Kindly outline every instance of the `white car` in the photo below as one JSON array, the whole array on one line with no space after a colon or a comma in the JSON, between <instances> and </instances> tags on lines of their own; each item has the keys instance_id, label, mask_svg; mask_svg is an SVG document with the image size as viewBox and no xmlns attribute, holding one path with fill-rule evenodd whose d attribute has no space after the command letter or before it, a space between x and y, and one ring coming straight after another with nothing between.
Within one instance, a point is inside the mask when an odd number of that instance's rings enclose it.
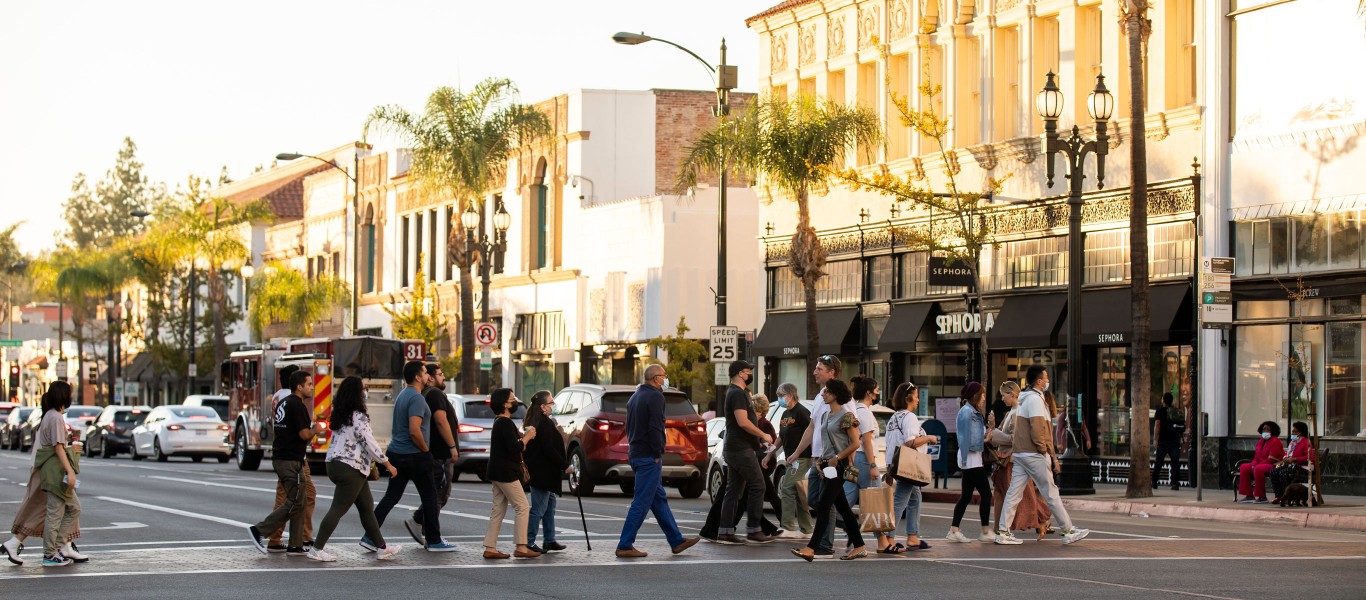
<instances>
[{"instance_id":1,"label":"white car","mask_svg":"<svg viewBox=\"0 0 1366 600\"><path fill-rule=\"evenodd\" d=\"M132 458L137 461L152 455L160 462L165 462L170 456L189 456L196 462L201 462L205 456L217 458L220 463L227 463L232 449L227 440L229 429L212 407L173 405L154 408L143 422L132 431Z\"/></svg>"},{"instance_id":2,"label":"white car","mask_svg":"<svg viewBox=\"0 0 1366 600\"><path fill-rule=\"evenodd\" d=\"M78 405L69 407L63 415L66 423L72 435L72 439L84 440L85 431L103 411L103 407Z\"/></svg>"}]
</instances>

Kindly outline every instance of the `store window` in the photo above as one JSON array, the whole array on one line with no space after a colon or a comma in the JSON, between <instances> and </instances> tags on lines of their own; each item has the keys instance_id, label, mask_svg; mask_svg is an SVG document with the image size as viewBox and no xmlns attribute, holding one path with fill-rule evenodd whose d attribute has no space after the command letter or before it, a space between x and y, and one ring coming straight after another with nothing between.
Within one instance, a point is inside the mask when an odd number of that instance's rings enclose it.
<instances>
[{"instance_id":1,"label":"store window","mask_svg":"<svg viewBox=\"0 0 1366 600\"><path fill-rule=\"evenodd\" d=\"M859 302L862 297L862 260L848 260L827 263L824 276L816 283L817 305L851 304ZM804 294L801 281L793 273L790 267L780 267L773 270L769 306L773 309L794 308L804 306Z\"/></svg>"},{"instance_id":2,"label":"store window","mask_svg":"<svg viewBox=\"0 0 1366 600\"><path fill-rule=\"evenodd\" d=\"M890 256L878 256L867 260L868 278L868 292L865 299L872 301L892 299L893 295L894 258Z\"/></svg>"},{"instance_id":3,"label":"store window","mask_svg":"<svg viewBox=\"0 0 1366 600\"><path fill-rule=\"evenodd\" d=\"M927 282L929 253L925 252L902 254L899 268L901 273L899 298L915 298L939 295L959 295L967 292L968 288L964 287L934 286L929 286Z\"/></svg>"},{"instance_id":4,"label":"store window","mask_svg":"<svg viewBox=\"0 0 1366 600\"><path fill-rule=\"evenodd\" d=\"M1177 278L1189 277L1192 273L1194 264L1194 224L1188 221L1151 226L1148 228L1149 246L1149 274L1152 279ZM1084 240L1085 270L1085 283L1089 285L1121 282L1128 281L1131 276L1130 262L1130 238L1128 229L1111 230L1088 233Z\"/></svg>"},{"instance_id":5,"label":"store window","mask_svg":"<svg viewBox=\"0 0 1366 600\"><path fill-rule=\"evenodd\" d=\"M1097 352L1097 401L1095 449L1101 456L1129 456L1132 437L1140 433L1132 431L1132 416L1128 376L1132 373L1129 348L1100 348ZM1185 411L1192 401L1191 362L1192 347L1186 345L1156 346L1149 357L1151 390L1147 397L1147 406L1151 416L1161 407L1163 394L1172 393L1175 407Z\"/></svg>"},{"instance_id":6,"label":"store window","mask_svg":"<svg viewBox=\"0 0 1366 600\"><path fill-rule=\"evenodd\" d=\"M990 263L991 272L986 286L986 290L1003 290L1067 285L1067 236L1056 236L1037 239L1022 240L1001 244Z\"/></svg>"},{"instance_id":7,"label":"store window","mask_svg":"<svg viewBox=\"0 0 1366 600\"><path fill-rule=\"evenodd\" d=\"M1235 223L1236 274L1242 276L1313 272L1359 268L1361 264L1361 216L1359 210L1339 213L1319 213Z\"/></svg>"},{"instance_id":8,"label":"store window","mask_svg":"<svg viewBox=\"0 0 1366 600\"><path fill-rule=\"evenodd\" d=\"M966 383L966 352L941 352L939 353L917 353L907 356L907 378L919 388L920 405L917 412L920 416L934 418L937 399L956 399Z\"/></svg>"},{"instance_id":9,"label":"store window","mask_svg":"<svg viewBox=\"0 0 1366 600\"><path fill-rule=\"evenodd\" d=\"M1234 435L1255 435L1259 424L1268 420L1284 422L1287 397L1285 351L1288 347L1289 329L1287 325L1239 326L1236 337L1235 391L1237 399L1234 420Z\"/></svg>"}]
</instances>

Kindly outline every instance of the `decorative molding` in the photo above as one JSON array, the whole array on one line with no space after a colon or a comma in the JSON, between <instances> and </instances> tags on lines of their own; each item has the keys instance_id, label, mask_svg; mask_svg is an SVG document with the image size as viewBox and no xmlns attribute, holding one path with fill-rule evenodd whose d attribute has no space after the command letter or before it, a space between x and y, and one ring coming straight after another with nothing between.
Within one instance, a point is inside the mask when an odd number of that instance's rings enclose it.
<instances>
[{"instance_id":1,"label":"decorative molding","mask_svg":"<svg viewBox=\"0 0 1366 600\"><path fill-rule=\"evenodd\" d=\"M1024 137L1009 140L1000 144L1003 148L1005 154L1013 159L1017 160L1024 164L1031 164L1042 152L1042 141L1037 137Z\"/></svg>"},{"instance_id":2,"label":"decorative molding","mask_svg":"<svg viewBox=\"0 0 1366 600\"><path fill-rule=\"evenodd\" d=\"M816 42L816 24L813 22L806 25L799 26L798 39L798 66L805 66L814 63L817 57Z\"/></svg>"},{"instance_id":3,"label":"decorative molding","mask_svg":"<svg viewBox=\"0 0 1366 600\"><path fill-rule=\"evenodd\" d=\"M846 50L846 38L844 24L845 18L843 14L829 19L827 23L827 59L845 54Z\"/></svg>"},{"instance_id":4,"label":"decorative molding","mask_svg":"<svg viewBox=\"0 0 1366 600\"><path fill-rule=\"evenodd\" d=\"M921 181L926 179L927 175L924 163L921 157L917 156L912 158L913 166L913 179Z\"/></svg>"},{"instance_id":5,"label":"decorative molding","mask_svg":"<svg viewBox=\"0 0 1366 600\"><path fill-rule=\"evenodd\" d=\"M1233 154L1293 146L1300 146L1307 143L1331 140L1348 140L1366 134L1366 121L1353 123L1286 133L1255 138L1238 139L1230 144L1230 149Z\"/></svg>"},{"instance_id":6,"label":"decorative molding","mask_svg":"<svg viewBox=\"0 0 1366 600\"><path fill-rule=\"evenodd\" d=\"M1167 124L1166 112L1159 112L1154 115L1148 115L1145 119L1145 137L1150 140L1161 141L1167 138L1171 134Z\"/></svg>"},{"instance_id":7,"label":"decorative molding","mask_svg":"<svg viewBox=\"0 0 1366 600\"><path fill-rule=\"evenodd\" d=\"M941 0L919 0L920 8L919 13L921 16L919 25L919 34L933 34L938 28L942 9Z\"/></svg>"},{"instance_id":8,"label":"decorative molding","mask_svg":"<svg viewBox=\"0 0 1366 600\"><path fill-rule=\"evenodd\" d=\"M999 163L995 148L992 144L981 144L973 146L966 149L973 157L976 162L985 170L994 170Z\"/></svg>"},{"instance_id":9,"label":"decorative molding","mask_svg":"<svg viewBox=\"0 0 1366 600\"><path fill-rule=\"evenodd\" d=\"M891 28L891 41L899 40L908 36L912 31L910 12L907 0L897 0L892 6L890 10L889 17Z\"/></svg>"},{"instance_id":10,"label":"decorative molding","mask_svg":"<svg viewBox=\"0 0 1366 600\"><path fill-rule=\"evenodd\" d=\"M1018 6L1021 2L1021 0L994 0L994 7L993 12L998 13L1009 10Z\"/></svg>"},{"instance_id":11,"label":"decorative molding","mask_svg":"<svg viewBox=\"0 0 1366 600\"><path fill-rule=\"evenodd\" d=\"M771 36L770 72L780 72L788 69L787 54L787 32L776 33Z\"/></svg>"},{"instance_id":12,"label":"decorative molding","mask_svg":"<svg viewBox=\"0 0 1366 600\"><path fill-rule=\"evenodd\" d=\"M877 36L878 30L878 11L877 7L868 7L866 8L860 8L858 12L858 50L863 50L874 46L873 39Z\"/></svg>"}]
</instances>

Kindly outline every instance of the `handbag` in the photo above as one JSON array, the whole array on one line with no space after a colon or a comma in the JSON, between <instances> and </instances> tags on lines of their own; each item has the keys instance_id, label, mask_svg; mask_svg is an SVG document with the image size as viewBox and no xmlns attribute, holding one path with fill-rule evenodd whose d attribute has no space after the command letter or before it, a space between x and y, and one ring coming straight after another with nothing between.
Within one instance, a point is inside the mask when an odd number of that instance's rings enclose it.
<instances>
[{"instance_id":1,"label":"handbag","mask_svg":"<svg viewBox=\"0 0 1366 600\"><path fill-rule=\"evenodd\" d=\"M524 458L519 457L520 473L520 482L524 485L529 484L531 478L526 464Z\"/></svg>"},{"instance_id":2,"label":"handbag","mask_svg":"<svg viewBox=\"0 0 1366 600\"><path fill-rule=\"evenodd\" d=\"M891 531L896 528L897 520L894 510L894 489L888 485L883 487L865 488L859 490L859 519L861 532L880 532Z\"/></svg>"},{"instance_id":3,"label":"handbag","mask_svg":"<svg viewBox=\"0 0 1366 600\"><path fill-rule=\"evenodd\" d=\"M380 479L379 468L378 464L374 461L371 461L370 468L367 478L368 481L377 481Z\"/></svg>"},{"instance_id":4,"label":"handbag","mask_svg":"<svg viewBox=\"0 0 1366 600\"><path fill-rule=\"evenodd\" d=\"M844 480L856 483L859 481L860 469L851 462L843 469L842 476Z\"/></svg>"},{"instance_id":5,"label":"handbag","mask_svg":"<svg viewBox=\"0 0 1366 600\"><path fill-rule=\"evenodd\" d=\"M896 450L893 457L893 474L895 478L922 487L927 485L933 480L932 457L928 454L899 446Z\"/></svg>"}]
</instances>

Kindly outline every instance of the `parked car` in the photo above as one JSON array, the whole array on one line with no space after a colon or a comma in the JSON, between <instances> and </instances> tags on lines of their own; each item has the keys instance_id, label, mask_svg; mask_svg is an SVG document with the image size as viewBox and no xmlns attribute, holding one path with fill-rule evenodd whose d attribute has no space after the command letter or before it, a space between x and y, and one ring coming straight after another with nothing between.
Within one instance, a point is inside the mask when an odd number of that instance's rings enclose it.
<instances>
[{"instance_id":1,"label":"parked car","mask_svg":"<svg viewBox=\"0 0 1366 600\"><path fill-rule=\"evenodd\" d=\"M12 402L0 402L0 431L3 431L4 423L7 418L9 413L14 409L19 407L22 405Z\"/></svg>"},{"instance_id":2,"label":"parked car","mask_svg":"<svg viewBox=\"0 0 1366 600\"><path fill-rule=\"evenodd\" d=\"M625 493L633 492L634 474L628 463L628 443L625 431L626 404L635 390L635 386L578 384L563 389L556 395L554 419L563 432L572 469L569 480L570 493L589 496L597 485L615 481ZM662 473L665 485L676 486L685 498L698 498L705 490L705 471L708 459L706 425L687 396L679 390L669 389L664 391L666 402L665 410L666 442Z\"/></svg>"},{"instance_id":3,"label":"parked car","mask_svg":"<svg viewBox=\"0 0 1366 600\"><path fill-rule=\"evenodd\" d=\"M35 409L36 407L13 406L6 414L4 419L0 421L0 447L7 449L19 449L19 439L18 434L20 426Z\"/></svg>"},{"instance_id":4,"label":"parked car","mask_svg":"<svg viewBox=\"0 0 1366 600\"><path fill-rule=\"evenodd\" d=\"M230 420L229 418L230 402L228 396L218 395L198 395L193 395L187 396L182 403L183 406L202 406L212 408L218 415L220 419L226 422Z\"/></svg>"},{"instance_id":5,"label":"parked car","mask_svg":"<svg viewBox=\"0 0 1366 600\"><path fill-rule=\"evenodd\" d=\"M131 451L131 431L144 421L152 409L147 406L107 406L86 431L84 442L84 451L87 456L98 456L109 458L118 453Z\"/></svg>"},{"instance_id":6,"label":"parked car","mask_svg":"<svg viewBox=\"0 0 1366 600\"><path fill-rule=\"evenodd\" d=\"M22 452L28 452L33 446L37 429L41 422L43 413L40 409L31 411L25 419L19 424L16 434L18 449ZM70 430L70 425L66 425L67 429Z\"/></svg>"},{"instance_id":7,"label":"parked car","mask_svg":"<svg viewBox=\"0 0 1366 600\"><path fill-rule=\"evenodd\" d=\"M189 456L196 462L201 462L205 456L217 458L220 463L227 463L232 449L228 441L229 427L211 407L173 405L153 408L143 422L132 430L132 456L134 460L140 460L150 455L160 462L166 462L170 456Z\"/></svg>"},{"instance_id":8,"label":"parked car","mask_svg":"<svg viewBox=\"0 0 1366 600\"><path fill-rule=\"evenodd\" d=\"M102 407L81 405L69 407L63 415L68 428L74 439L83 440L86 430L103 411Z\"/></svg>"},{"instance_id":9,"label":"parked car","mask_svg":"<svg viewBox=\"0 0 1366 600\"><path fill-rule=\"evenodd\" d=\"M489 403L489 395L469 395L447 394L448 398L455 409L457 420L459 424L455 433L458 449L458 455L455 467L455 480L463 473L472 473L481 481L486 481L486 469L489 457L491 427L495 418ZM526 414L526 404L515 405L511 418L520 425Z\"/></svg>"}]
</instances>

